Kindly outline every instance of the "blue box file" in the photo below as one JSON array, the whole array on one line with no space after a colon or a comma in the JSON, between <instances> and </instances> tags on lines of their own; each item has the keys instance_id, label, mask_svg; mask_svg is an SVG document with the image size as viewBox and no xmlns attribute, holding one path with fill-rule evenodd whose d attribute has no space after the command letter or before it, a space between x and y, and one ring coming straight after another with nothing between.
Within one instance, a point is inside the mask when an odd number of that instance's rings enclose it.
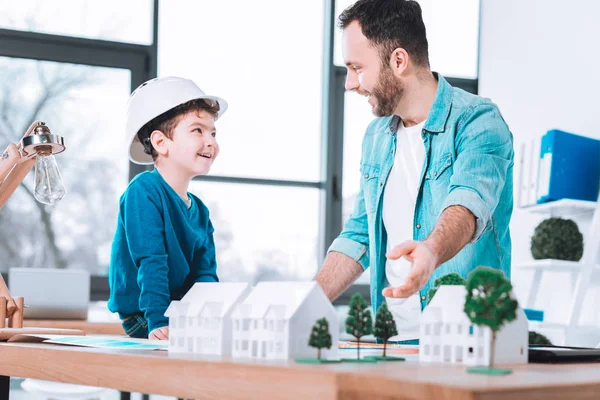
<instances>
[{"instance_id":1,"label":"blue box file","mask_svg":"<svg viewBox=\"0 0 600 400\"><path fill-rule=\"evenodd\" d=\"M539 170L537 190L537 203L542 203L564 199L571 199L593 201L597 200L600 187L600 140L582 136L558 130L549 130L542 138L540 151Z\"/></svg>"}]
</instances>

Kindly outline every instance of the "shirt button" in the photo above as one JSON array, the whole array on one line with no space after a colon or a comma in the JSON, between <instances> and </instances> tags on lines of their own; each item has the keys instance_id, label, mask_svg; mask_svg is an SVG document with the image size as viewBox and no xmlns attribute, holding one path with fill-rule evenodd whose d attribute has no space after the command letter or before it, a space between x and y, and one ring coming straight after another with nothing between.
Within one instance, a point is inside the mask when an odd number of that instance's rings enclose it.
<instances>
[{"instance_id":1,"label":"shirt button","mask_svg":"<svg viewBox=\"0 0 600 400\"><path fill-rule=\"evenodd\" d=\"M422 134L426 134L426 130L424 128L422 132L424 133Z\"/></svg>"},{"instance_id":2,"label":"shirt button","mask_svg":"<svg viewBox=\"0 0 600 400\"><path fill-rule=\"evenodd\" d=\"M437 176L437 172L435 170L433 173L433 176Z\"/></svg>"},{"instance_id":3,"label":"shirt button","mask_svg":"<svg viewBox=\"0 0 600 400\"><path fill-rule=\"evenodd\" d=\"M369 178L369 174L365 174L364 178L365 176L365 179L368 179Z\"/></svg>"},{"instance_id":4,"label":"shirt button","mask_svg":"<svg viewBox=\"0 0 600 400\"><path fill-rule=\"evenodd\" d=\"M421 227L420 223L419 225L418 223L416 226L417 229L420 229Z\"/></svg>"},{"instance_id":5,"label":"shirt button","mask_svg":"<svg viewBox=\"0 0 600 400\"><path fill-rule=\"evenodd\" d=\"M426 300L426 296L423 295L421 298L422 300Z\"/></svg>"}]
</instances>

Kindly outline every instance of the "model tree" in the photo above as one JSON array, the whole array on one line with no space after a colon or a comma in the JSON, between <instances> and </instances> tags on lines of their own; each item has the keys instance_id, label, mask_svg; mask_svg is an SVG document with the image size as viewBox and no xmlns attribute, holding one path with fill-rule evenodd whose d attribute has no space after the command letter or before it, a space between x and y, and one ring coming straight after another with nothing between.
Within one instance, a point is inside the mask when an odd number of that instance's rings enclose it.
<instances>
[{"instance_id":1,"label":"model tree","mask_svg":"<svg viewBox=\"0 0 600 400\"><path fill-rule=\"evenodd\" d=\"M503 325L515 319L518 306L518 302L511 297L512 285L509 280L505 278L502 272L488 267L478 267L469 275L466 287L467 292L464 311L472 323L476 325L490 327L492 334L490 353L490 359L488 368L492 369L494 362L496 335Z\"/></svg>"},{"instance_id":2,"label":"model tree","mask_svg":"<svg viewBox=\"0 0 600 400\"><path fill-rule=\"evenodd\" d=\"M329 326L328 322L326 318L318 319L313 328L309 340L309 346L313 347L318 349L318 360L322 359L321 358L321 349L325 348L330 349L332 345L332 339L331 335L329 331Z\"/></svg>"},{"instance_id":3,"label":"model tree","mask_svg":"<svg viewBox=\"0 0 600 400\"><path fill-rule=\"evenodd\" d=\"M449 273L439 278L434 281L434 287L428 291L427 306L437 291L438 288L442 285L465 285L466 283L465 279L460 276L459 274L455 273Z\"/></svg>"},{"instance_id":4,"label":"model tree","mask_svg":"<svg viewBox=\"0 0 600 400\"><path fill-rule=\"evenodd\" d=\"M346 320L346 332L356 338L358 343L357 348L357 359L360 360L360 338L364 336L372 333L373 329L371 312L362 296L358 293L355 293L351 298L348 316Z\"/></svg>"},{"instance_id":5,"label":"model tree","mask_svg":"<svg viewBox=\"0 0 600 400\"><path fill-rule=\"evenodd\" d=\"M384 345L383 350L383 357L386 357L386 349L388 340L392 337L398 335L396 324L392 314L389 310L387 305L388 304L384 302L377 311L376 315L374 332L374 336L379 339L382 340Z\"/></svg>"}]
</instances>

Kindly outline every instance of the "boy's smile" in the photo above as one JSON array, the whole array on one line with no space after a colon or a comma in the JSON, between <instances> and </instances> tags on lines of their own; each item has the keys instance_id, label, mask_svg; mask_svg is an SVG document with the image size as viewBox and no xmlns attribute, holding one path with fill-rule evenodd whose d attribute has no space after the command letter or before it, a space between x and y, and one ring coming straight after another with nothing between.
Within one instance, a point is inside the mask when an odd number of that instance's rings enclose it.
<instances>
[{"instance_id":1,"label":"boy's smile","mask_svg":"<svg viewBox=\"0 0 600 400\"><path fill-rule=\"evenodd\" d=\"M207 112L201 110L191 112L182 117L173 130L172 138L168 144L168 150L167 159L179 170L190 177L207 174L219 152L219 148L216 138L216 130L214 124L214 116Z\"/></svg>"}]
</instances>

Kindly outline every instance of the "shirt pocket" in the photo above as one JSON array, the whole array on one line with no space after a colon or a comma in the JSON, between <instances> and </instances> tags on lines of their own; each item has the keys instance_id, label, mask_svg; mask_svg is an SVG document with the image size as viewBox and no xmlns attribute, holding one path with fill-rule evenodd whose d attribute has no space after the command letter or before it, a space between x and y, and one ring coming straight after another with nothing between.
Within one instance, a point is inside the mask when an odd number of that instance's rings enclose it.
<instances>
[{"instance_id":1,"label":"shirt pocket","mask_svg":"<svg viewBox=\"0 0 600 400\"><path fill-rule=\"evenodd\" d=\"M449 177L451 171L451 167L453 163L452 157L452 153L446 153L437 159L432 161L431 165L428 169L424 179L428 180L435 181L439 180L441 176ZM446 173L446 175L443 174Z\"/></svg>"},{"instance_id":2,"label":"shirt pocket","mask_svg":"<svg viewBox=\"0 0 600 400\"><path fill-rule=\"evenodd\" d=\"M376 208L378 192L378 187L380 172L379 166L364 164L361 167L361 178L363 191L363 195L365 204L365 209L370 213L374 212Z\"/></svg>"},{"instance_id":3,"label":"shirt pocket","mask_svg":"<svg viewBox=\"0 0 600 400\"><path fill-rule=\"evenodd\" d=\"M433 159L425 175L425 179L423 187L423 206L427 214L435 217L439 216L450 186L450 181L453 171L453 161L451 153L445 153L440 157Z\"/></svg>"}]
</instances>

